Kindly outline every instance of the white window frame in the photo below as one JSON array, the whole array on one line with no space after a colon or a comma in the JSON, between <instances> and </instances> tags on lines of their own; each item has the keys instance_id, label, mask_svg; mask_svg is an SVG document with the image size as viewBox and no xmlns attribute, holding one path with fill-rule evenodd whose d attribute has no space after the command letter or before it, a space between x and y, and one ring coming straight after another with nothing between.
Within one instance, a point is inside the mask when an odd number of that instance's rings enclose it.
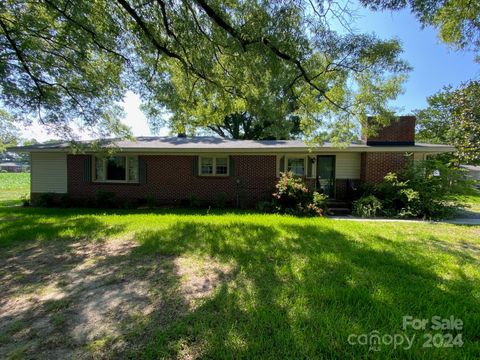
<instances>
[{"instance_id":1,"label":"white window frame","mask_svg":"<svg viewBox=\"0 0 480 360\"><path fill-rule=\"evenodd\" d=\"M125 157L125 180L106 180L107 172L107 159L111 156L99 155L92 155L92 181L98 183L132 183L134 184L139 183L139 161L138 156L134 155L112 155L117 156ZM131 158L137 158L137 180L129 180L129 162ZM97 157L102 159L102 163L103 169L104 179L95 179L96 171L96 167Z\"/></svg>"},{"instance_id":2,"label":"white window frame","mask_svg":"<svg viewBox=\"0 0 480 360\"><path fill-rule=\"evenodd\" d=\"M296 176L307 177L307 156L300 156L290 155L286 155L285 158L285 171L288 172L288 160L291 159L301 159L303 160L304 170L304 174L302 175L293 174Z\"/></svg>"},{"instance_id":3,"label":"white window frame","mask_svg":"<svg viewBox=\"0 0 480 360\"><path fill-rule=\"evenodd\" d=\"M228 177L230 172L230 165L229 156L227 155L223 156L215 155L206 155L202 156L199 156L198 173L199 176L220 177ZM212 165L213 169L211 174L202 173L202 159L204 159L205 158L212 158ZM227 171L225 174L217 174L216 169L217 165L216 167L217 159L219 158L226 159L226 163Z\"/></svg>"},{"instance_id":4,"label":"white window frame","mask_svg":"<svg viewBox=\"0 0 480 360\"><path fill-rule=\"evenodd\" d=\"M287 154L278 154L277 157L276 162L277 178L279 178L281 173L280 168L280 163L283 156L285 162L283 172L287 171L288 165L288 158L306 158L304 163L305 167L305 175L303 176L307 179L316 179L316 158L317 154L299 154L289 153L291 154L285 153ZM311 176L308 176L308 161L312 161L310 160L313 159Z\"/></svg>"}]
</instances>

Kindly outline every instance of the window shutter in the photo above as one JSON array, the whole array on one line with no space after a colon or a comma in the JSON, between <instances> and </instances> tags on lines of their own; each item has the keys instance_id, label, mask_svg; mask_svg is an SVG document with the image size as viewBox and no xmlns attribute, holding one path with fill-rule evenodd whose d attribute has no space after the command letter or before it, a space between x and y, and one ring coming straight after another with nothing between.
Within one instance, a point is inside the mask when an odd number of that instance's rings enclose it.
<instances>
[{"instance_id":1,"label":"window shutter","mask_svg":"<svg viewBox=\"0 0 480 360\"><path fill-rule=\"evenodd\" d=\"M229 156L229 176L235 176L235 167L234 169L235 163L234 158L231 156Z\"/></svg>"},{"instance_id":2,"label":"window shutter","mask_svg":"<svg viewBox=\"0 0 480 360\"><path fill-rule=\"evenodd\" d=\"M279 162L279 170L280 172L284 172L285 170L285 156L281 156Z\"/></svg>"},{"instance_id":3,"label":"window shutter","mask_svg":"<svg viewBox=\"0 0 480 360\"><path fill-rule=\"evenodd\" d=\"M307 176L308 178L312 178L313 176L313 158L309 156L307 156Z\"/></svg>"},{"instance_id":4,"label":"window shutter","mask_svg":"<svg viewBox=\"0 0 480 360\"><path fill-rule=\"evenodd\" d=\"M84 182L91 182L92 180L92 157L91 155L87 155L85 158L84 165Z\"/></svg>"},{"instance_id":5,"label":"window shutter","mask_svg":"<svg viewBox=\"0 0 480 360\"><path fill-rule=\"evenodd\" d=\"M140 156L138 159L139 173L139 183L144 184L146 183L146 178L147 176L146 171L147 173L146 164L144 157Z\"/></svg>"},{"instance_id":6,"label":"window shutter","mask_svg":"<svg viewBox=\"0 0 480 360\"><path fill-rule=\"evenodd\" d=\"M193 158L192 165L192 171L194 176L197 176L199 172L198 171L198 164L199 160L198 156L194 156Z\"/></svg>"}]
</instances>

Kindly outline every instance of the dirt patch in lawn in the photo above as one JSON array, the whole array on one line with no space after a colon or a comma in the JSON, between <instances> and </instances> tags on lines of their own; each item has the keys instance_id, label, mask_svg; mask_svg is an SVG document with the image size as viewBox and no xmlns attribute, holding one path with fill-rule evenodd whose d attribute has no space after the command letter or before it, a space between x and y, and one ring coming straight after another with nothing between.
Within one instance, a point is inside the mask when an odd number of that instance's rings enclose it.
<instances>
[{"instance_id":1,"label":"dirt patch in lawn","mask_svg":"<svg viewBox=\"0 0 480 360\"><path fill-rule=\"evenodd\" d=\"M19 357L46 359L57 358L114 358L140 349L148 336L149 324L154 322L156 326L169 323L196 307L203 298L208 297L231 270L231 266L227 266L210 259L203 259L185 256L179 257L140 254L135 252L136 242L128 239L120 239L109 242L42 242L20 250L11 249L0 258L0 358Z\"/></svg>"}]
</instances>

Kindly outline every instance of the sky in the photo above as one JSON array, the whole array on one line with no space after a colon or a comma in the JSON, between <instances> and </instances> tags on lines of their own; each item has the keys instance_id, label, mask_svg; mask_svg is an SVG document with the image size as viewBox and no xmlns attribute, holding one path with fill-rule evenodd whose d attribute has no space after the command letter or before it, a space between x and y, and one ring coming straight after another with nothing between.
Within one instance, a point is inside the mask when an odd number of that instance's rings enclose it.
<instances>
[{"instance_id":1,"label":"sky","mask_svg":"<svg viewBox=\"0 0 480 360\"><path fill-rule=\"evenodd\" d=\"M407 10L391 12L372 12L359 6L355 23L352 28L362 33L374 33L381 38L387 39L393 37L399 39L404 50L403 57L413 68L404 87L405 92L393 103L399 110L399 114L410 114L413 110L427 107L426 98L440 90L447 85L457 86L470 79L480 78L480 64L474 62L474 54L469 52L461 52L455 51L439 41L436 30L432 28L422 29L417 19ZM139 109L140 101L139 97L129 91L126 95L123 104L126 116L123 122L130 127L134 136L144 136L153 135L150 131L145 117ZM32 125L27 129L23 129L23 138L34 138L41 142L52 138L52 136L44 132L39 125ZM169 130L163 127L158 135L168 135ZM85 139L89 136L81 136Z\"/></svg>"},{"instance_id":2,"label":"sky","mask_svg":"<svg viewBox=\"0 0 480 360\"><path fill-rule=\"evenodd\" d=\"M430 27L422 29L418 20L407 10L391 12L372 12L366 9L362 8L357 19L355 28L362 32L374 33L381 38L395 38L399 39L404 50L403 57L413 68L409 75L409 79L404 86L405 93L396 99L395 105L403 108L403 113L409 113L413 110L427 107L427 97L437 92L447 85L457 86L470 79L480 78L480 64L474 61L474 54L470 52L452 50L438 39L437 30Z\"/></svg>"}]
</instances>

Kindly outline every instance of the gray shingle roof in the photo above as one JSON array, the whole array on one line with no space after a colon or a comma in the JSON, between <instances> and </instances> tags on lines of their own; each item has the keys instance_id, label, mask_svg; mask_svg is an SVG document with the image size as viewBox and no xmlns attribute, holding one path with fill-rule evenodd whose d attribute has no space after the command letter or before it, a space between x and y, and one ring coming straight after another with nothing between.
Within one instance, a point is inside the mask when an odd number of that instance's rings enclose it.
<instances>
[{"instance_id":1,"label":"gray shingle roof","mask_svg":"<svg viewBox=\"0 0 480 360\"><path fill-rule=\"evenodd\" d=\"M100 140L96 142L99 147L114 148L127 151L166 151L170 152L179 151L226 151L230 150L235 151L258 151L265 152L306 151L311 149L303 140L243 140L227 139L216 137L138 137L133 140L109 139ZM53 151L70 151L72 143L67 142L58 142L60 143L38 144L28 146L11 148L10 150L18 152ZM384 146L369 146L363 143L357 144L351 144L345 148L341 148L334 146L330 143L324 143L323 145L312 149L318 151L326 151L331 150L340 151L366 151L366 149L391 149L394 147ZM427 148L433 151L453 151L452 146L442 145L418 144L417 145L402 147L407 151L426 151ZM75 144L86 150L95 142L91 141L83 141Z\"/></svg>"}]
</instances>

